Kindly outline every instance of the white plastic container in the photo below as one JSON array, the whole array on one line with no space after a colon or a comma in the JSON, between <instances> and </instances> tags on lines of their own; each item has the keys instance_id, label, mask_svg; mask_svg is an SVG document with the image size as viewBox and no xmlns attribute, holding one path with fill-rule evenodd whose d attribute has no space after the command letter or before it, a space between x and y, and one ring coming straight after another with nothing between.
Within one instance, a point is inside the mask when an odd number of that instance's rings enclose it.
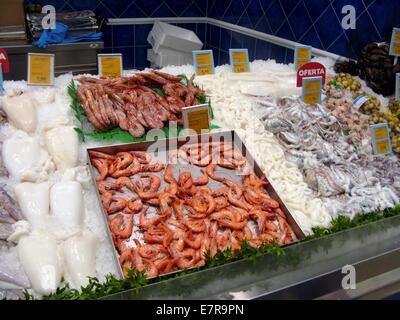
<instances>
[{"instance_id":1,"label":"white plastic container","mask_svg":"<svg viewBox=\"0 0 400 320\"><path fill-rule=\"evenodd\" d=\"M191 54L193 50L199 50L202 48L203 44L197 36L193 31L189 30L162 22L156 21L151 31L148 36L147 41L151 44L154 51L159 53L159 47L165 47L174 49L179 48L180 51L183 51Z\"/></svg>"},{"instance_id":2,"label":"white plastic container","mask_svg":"<svg viewBox=\"0 0 400 320\"><path fill-rule=\"evenodd\" d=\"M170 65L176 65L176 66L188 64L193 64L193 55L185 52L169 49L170 48L159 47L159 51L155 52L152 48L147 50L147 60L151 62L155 65L160 67L164 67Z\"/></svg>"}]
</instances>

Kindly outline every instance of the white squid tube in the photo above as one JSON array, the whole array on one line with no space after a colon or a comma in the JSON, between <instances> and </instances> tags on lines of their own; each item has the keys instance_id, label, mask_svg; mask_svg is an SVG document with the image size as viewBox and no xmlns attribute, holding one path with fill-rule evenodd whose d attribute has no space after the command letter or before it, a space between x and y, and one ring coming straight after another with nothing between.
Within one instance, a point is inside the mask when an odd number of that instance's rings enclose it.
<instances>
[{"instance_id":1,"label":"white squid tube","mask_svg":"<svg viewBox=\"0 0 400 320\"><path fill-rule=\"evenodd\" d=\"M38 183L40 184L25 182L27 183L21 183L17 185L14 190L17 198L17 200L22 212L31 225L33 230L43 228L45 228L49 214L49 182Z\"/></svg>"},{"instance_id":2,"label":"white squid tube","mask_svg":"<svg viewBox=\"0 0 400 320\"><path fill-rule=\"evenodd\" d=\"M18 129L24 130L26 132L31 133L36 130L37 122L37 116L36 109L31 96L25 93L19 96L11 97L3 97L3 108L7 115L9 122Z\"/></svg>"},{"instance_id":3,"label":"white squid tube","mask_svg":"<svg viewBox=\"0 0 400 320\"><path fill-rule=\"evenodd\" d=\"M58 170L63 170L74 167L78 165L79 155L79 139L77 134L72 126L60 126L47 131L45 135L46 139L46 146L54 161Z\"/></svg>"},{"instance_id":4,"label":"white squid tube","mask_svg":"<svg viewBox=\"0 0 400 320\"><path fill-rule=\"evenodd\" d=\"M25 272L29 279L35 292L42 295L48 295L56 290L60 283L62 275L62 270L59 258L56 239L44 232L36 232L21 239L18 244L18 255Z\"/></svg>"},{"instance_id":5,"label":"white squid tube","mask_svg":"<svg viewBox=\"0 0 400 320\"><path fill-rule=\"evenodd\" d=\"M95 265L96 259L96 238L94 234L89 231L86 231L81 234L70 238L64 242L64 258L66 269L71 278L75 288L79 288L88 284L88 277L95 277L96 275Z\"/></svg>"},{"instance_id":6,"label":"white squid tube","mask_svg":"<svg viewBox=\"0 0 400 320\"><path fill-rule=\"evenodd\" d=\"M83 220L83 200L82 187L80 183L75 181L67 181L63 182L59 182L53 185L50 192L50 199L51 211L53 216L62 228L73 228L78 227L82 224Z\"/></svg>"}]
</instances>

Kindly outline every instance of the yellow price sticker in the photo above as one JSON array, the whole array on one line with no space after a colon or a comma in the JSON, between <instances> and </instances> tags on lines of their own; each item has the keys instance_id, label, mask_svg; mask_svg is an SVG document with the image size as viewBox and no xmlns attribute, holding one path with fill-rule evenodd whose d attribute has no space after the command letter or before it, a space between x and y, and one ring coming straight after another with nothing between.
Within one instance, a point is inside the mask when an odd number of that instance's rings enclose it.
<instances>
[{"instance_id":1,"label":"yellow price sticker","mask_svg":"<svg viewBox=\"0 0 400 320\"><path fill-rule=\"evenodd\" d=\"M400 32L395 32L394 39L395 42L400 42Z\"/></svg>"},{"instance_id":2,"label":"yellow price sticker","mask_svg":"<svg viewBox=\"0 0 400 320\"><path fill-rule=\"evenodd\" d=\"M392 54L395 55L400 55L400 43L394 43L392 49Z\"/></svg>"},{"instance_id":3,"label":"yellow price sticker","mask_svg":"<svg viewBox=\"0 0 400 320\"><path fill-rule=\"evenodd\" d=\"M199 65L210 65L212 64L211 59L211 53L207 52L208 53L200 53L196 54L196 63Z\"/></svg>"},{"instance_id":4,"label":"yellow price sticker","mask_svg":"<svg viewBox=\"0 0 400 320\"><path fill-rule=\"evenodd\" d=\"M213 67L211 65L208 65L204 66L197 66L198 74L199 75L204 75L213 74Z\"/></svg>"},{"instance_id":5,"label":"yellow price sticker","mask_svg":"<svg viewBox=\"0 0 400 320\"><path fill-rule=\"evenodd\" d=\"M54 55L50 54L29 54L28 57L29 61L28 62L28 84L33 85L52 85L54 76Z\"/></svg>"},{"instance_id":6,"label":"yellow price sticker","mask_svg":"<svg viewBox=\"0 0 400 320\"><path fill-rule=\"evenodd\" d=\"M305 93L304 96L304 102L307 104L311 104L311 105L319 103L320 93L321 92L315 92L311 93Z\"/></svg>"},{"instance_id":7,"label":"yellow price sticker","mask_svg":"<svg viewBox=\"0 0 400 320\"><path fill-rule=\"evenodd\" d=\"M242 51L235 51L237 52L232 52L232 59L234 64L237 63L247 63L248 61L248 57L246 52Z\"/></svg>"},{"instance_id":8,"label":"yellow price sticker","mask_svg":"<svg viewBox=\"0 0 400 320\"><path fill-rule=\"evenodd\" d=\"M297 58L300 59L309 59L310 57L310 48L298 48L297 51Z\"/></svg>"},{"instance_id":9,"label":"yellow price sticker","mask_svg":"<svg viewBox=\"0 0 400 320\"><path fill-rule=\"evenodd\" d=\"M385 154L389 152L390 150L390 148L388 140L385 140L381 141L377 141L376 144L376 150L378 154Z\"/></svg>"},{"instance_id":10,"label":"yellow price sticker","mask_svg":"<svg viewBox=\"0 0 400 320\"><path fill-rule=\"evenodd\" d=\"M238 73L249 72L249 65L246 63L242 64L234 64L233 68L234 72L234 73Z\"/></svg>"},{"instance_id":11,"label":"yellow price sticker","mask_svg":"<svg viewBox=\"0 0 400 320\"><path fill-rule=\"evenodd\" d=\"M122 72L122 55L118 54L119 55L99 55L99 73L101 77L108 77L113 78L120 77Z\"/></svg>"},{"instance_id":12,"label":"yellow price sticker","mask_svg":"<svg viewBox=\"0 0 400 320\"><path fill-rule=\"evenodd\" d=\"M298 69L304 65L310 62L309 60L297 60L297 67Z\"/></svg>"},{"instance_id":13,"label":"yellow price sticker","mask_svg":"<svg viewBox=\"0 0 400 320\"><path fill-rule=\"evenodd\" d=\"M307 81L305 85L305 91L307 92L318 91L320 90L320 86L321 84L320 80L309 80L311 81Z\"/></svg>"},{"instance_id":14,"label":"yellow price sticker","mask_svg":"<svg viewBox=\"0 0 400 320\"><path fill-rule=\"evenodd\" d=\"M379 127L381 128L374 128L374 135L376 140L385 139L387 139L388 133L387 128L383 127Z\"/></svg>"},{"instance_id":15,"label":"yellow price sticker","mask_svg":"<svg viewBox=\"0 0 400 320\"><path fill-rule=\"evenodd\" d=\"M202 110L192 111L188 113L188 126L189 128L194 130L199 134L200 134L202 130L210 129L209 128L209 116L208 109L204 109Z\"/></svg>"}]
</instances>

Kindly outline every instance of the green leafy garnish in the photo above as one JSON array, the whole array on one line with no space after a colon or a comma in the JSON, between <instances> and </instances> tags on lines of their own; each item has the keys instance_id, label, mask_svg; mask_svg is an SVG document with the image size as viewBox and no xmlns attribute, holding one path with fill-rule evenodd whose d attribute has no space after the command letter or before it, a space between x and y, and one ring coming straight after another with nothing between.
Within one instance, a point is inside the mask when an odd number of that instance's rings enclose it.
<instances>
[{"instance_id":1,"label":"green leafy garnish","mask_svg":"<svg viewBox=\"0 0 400 320\"><path fill-rule=\"evenodd\" d=\"M128 132L116 127L107 131L96 131L86 132L82 130L79 128L74 128L74 129L78 134L82 141L84 141L85 137L90 138L94 140L113 140L122 142L126 143L135 142L140 142L145 141L145 134L141 137L134 137Z\"/></svg>"},{"instance_id":2,"label":"green leafy garnish","mask_svg":"<svg viewBox=\"0 0 400 320\"><path fill-rule=\"evenodd\" d=\"M344 136L349 136L350 134L350 130L348 129L343 129L342 131Z\"/></svg>"},{"instance_id":3,"label":"green leafy garnish","mask_svg":"<svg viewBox=\"0 0 400 320\"><path fill-rule=\"evenodd\" d=\"M165 95L164 91L161 86L153 85L149 86L149 88L153 90L155 92L162 97L166 96Z\"/></svg>"},{"instance_id":4,"label":"green leafy garnish","mask_svg":"<svg viewBox=\"0 0 400 320\"><path fill-rule=\"evenodd\" d=\"M366 213L361 212L361 213L355 215L353 220L346 216L340 215L332 220L329 228L322 228L318 227L313 229L313 235L308 236L305 240L316 239L349 229L357 227L388 218L395 216L400 215L400 204L392 208L388 208L382 211L377 211Z\"/></svg>"},{"instance_id":5,"label":"green leafy garnish","mask_svg":"<svg viewBox=\"0 0 400 320\"><path fill-rule=\"evenodd\" d=\"M128 276L124 279L119 279L111 274L105 276L105 281L101 283L97 277L89 277L88 285L80 288L80 293L77 289L70 288L69 284L62 280L62 285L53 293L47 296L43 297L43 300L83 300L96 299L126 290L138 289L147 284L148 280L144 272L139 272L132 269L128 271ZM24 295L27 300L32 300L35 298L24 289Z\"/></svg>"},{"instance_id":6,"label":"green leafy garnish","mask_svg":"<svg viewBox=\"0 0 400 320\"><path fill-rule=\"evenodd\" d=\"M333 86L337 89L341 89L343 88L342 85L335 80L331 80L329 83L330 86Z\"/></svg>"},{"instance_id":7,"label":"green leafy garnish","mask_svg":"<svg viewBox=\"0 0 400 320\"><path fill-rule=\"evenodd\" d=\"M72 80L70 84L68 85L67 90L68 93L71 98L71 109L72 109L74 113L74 117L79 121L80 125L80 129L83 130L83 126L85 122L87 119L85 111L80 102L79 99L77 91L77 87L74 81ZM80 136L83 142L84 140L84 136Z\"/></svg>"},{"instance_id":8,"label":"green leafy garnish","mask_svg":"<svg viewBox=\"0 0 400 320\"><path fill-rule=\"evenodd\" d=\"M185 74L178 74L180 75L176 75L181 78L181 83L186 86L189 84L189 80Z\"/></svg>"}]
</instances>

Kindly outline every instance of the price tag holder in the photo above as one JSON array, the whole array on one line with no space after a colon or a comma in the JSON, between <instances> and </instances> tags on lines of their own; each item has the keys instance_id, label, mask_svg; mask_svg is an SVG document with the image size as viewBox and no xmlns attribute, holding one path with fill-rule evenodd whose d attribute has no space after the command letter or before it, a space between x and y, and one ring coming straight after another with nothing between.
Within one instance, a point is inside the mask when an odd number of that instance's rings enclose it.
<instances>
[{"instance_id":1,"label":"price tag holder","mask_svg":"<svg viewBox=\"0 0 400 320\"><path fill-rule=\"evenodd\" d=\"M381 155L391 154L392 152L392 147L390 135L390 129L387 123L380 123L382 124L378 124L372 125L370 126L371 132L372 142L374 155L378 156Z\"/></svg>"},{"instance_id":2,"label":"price tag holder","mask_svg":"<svg viewBox=\"0 0 400 320\"><path fill-rule=\"evenodd\" d=\"M248 72L250 71L250 67L248 49L229 49L230 62L231 70L234 73L239 73Z\"/></svg>"},{"instance_id":3,"label":"price tag holder","mask_svg":"<svg viewBox=\"0 0 400 320\"><path fill-rule=\"evenodd\" d=\"M120 77L122 74L123 67L122 60L122 54L98 54L98 64L99 76L102 77L108 77L113 78Z\"/></svg>"},{"instance_id":4,"label":"price tag holder","mask_svg":"<svg viewBox=\"0 0 400 320\"><path fill-rule=\"evenodd\" d=\"M0 96L2 96L4 94L3 81L2 63L0 63Z\"/></svg>"},{"instance_id":5,"label":"price tag holder","mask_svg":"<svg viewBox=\"0 0 400 320\"><path fill-rule=\"evenodd\" d=\"M46 86L50 86L54 85L54 63L55 55L53 54L32 53L28 53L28 75L27 77L28 81L28 85Z\"/></svg>"},{"instance_id":6,"label":"price tag holder","mask_svg":"<svg viewBox=\"0 0 400 320\"><path fill-rule=\"evenodd\" d=\"M195 68L195 72L197 76L212 74L214 74L214 64L213 51L211 50L199 50L197 51L193 51L193 61Z\"/></svg>"},{"instance_id":7,"label":"price tag holder","mask_svg":"<svg viewBox=\"0 0 400 320\"><path fill-rule=\"evenodd\" d=\"M294 58L295 66L296 70L297 70L304 65L310 62L311 61L312 51L312 46L298 45L296 46L295 47Z\"/></svg>"},{"instance_id":8,"label":"price tag holder","mask_svg":"<svg viewBox=\"0 0 400 320\"><path fill-rule=\"evenodd\" d=\"M210 126L210 117L209 113L208 104L199 105L182 108L182 111L184 123L184 128L194 130L197 134L201 134L203 130L209 130Z\"/></svg>"},{"instance_id":9,"label":"price tag holder","mask_svg":"<svg viewBox=\"0 0 400 320\"><path fill-rule=\"evenodd\" d=\"M302 99L304 103L308 104L313 105L321 103L322 91L322 77L314 77L310 78L303 78L302 83Z\"/></svg>"},{"instance_id":10,"label":"price tag holder","mask_svg":"<svg viewBox=\"0 0 400 320\"><path fill-rule=\"evenodd\" d=\"M353 102L353 107L357 109L358 110L360 109L362 105L370 99L368 96L358 96Z\"/></svg>"},{"instance_id":11,"label":"price tag holder","mask_svg":"<svg viewBox=\"0 0 400 320\"><path fill-rule=\"evenodd\" d=\"M400 28L393 28L390 46L389 54L395 56L400 56Z\"/></svg>"},{"instance_id":12,"label":"price tag holder","mask_svg":"<svg viewBox=\"0 0 400 320\"><path fill-rule=\"evenodd\" d=\"M395 99L399 101L400 101L400 73L397 73L396 76L396 84L395 88L396 86Z\"/></svg>"}]
</instances>

